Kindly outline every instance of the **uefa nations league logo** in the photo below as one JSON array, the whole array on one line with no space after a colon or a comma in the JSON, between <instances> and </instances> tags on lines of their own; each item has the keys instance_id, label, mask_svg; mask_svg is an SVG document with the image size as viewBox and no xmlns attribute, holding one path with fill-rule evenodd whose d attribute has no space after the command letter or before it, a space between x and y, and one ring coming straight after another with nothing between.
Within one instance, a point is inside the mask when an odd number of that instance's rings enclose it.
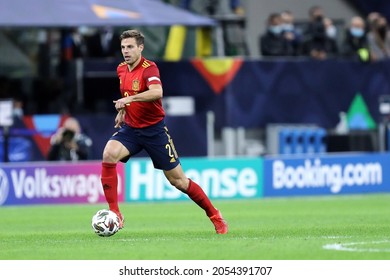
<instances>
[{"instance_id":1,"label":"uefa nations league logo","mask_svg":"<svg viewBox=\"0 0 390 280\"><path fill-rule=\"evenodd\" d=\"M0 169L0 205L2 205L6 200L8 196L9 190L9 184L7 176L3 169Z\"/></svg>"}]
</instances>

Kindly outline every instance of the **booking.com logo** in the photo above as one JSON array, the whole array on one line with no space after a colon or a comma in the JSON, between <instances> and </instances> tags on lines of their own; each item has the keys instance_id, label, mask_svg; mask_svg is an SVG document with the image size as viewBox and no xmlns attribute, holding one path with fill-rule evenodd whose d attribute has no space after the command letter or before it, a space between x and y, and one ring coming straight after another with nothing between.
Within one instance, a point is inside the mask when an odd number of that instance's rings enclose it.
<instances>
[{"instance_id":1,"label":"booking.com logo","mask_svg":"<svg viewBox=\"0 0 390 280\"><path fill-rule=\"evenodd\" d=\"M0 168L0 205L2 205L6 200L8 196L9 190L9 184L7 175L2 168L1 170Z\"/></svg>"}]
</instances>

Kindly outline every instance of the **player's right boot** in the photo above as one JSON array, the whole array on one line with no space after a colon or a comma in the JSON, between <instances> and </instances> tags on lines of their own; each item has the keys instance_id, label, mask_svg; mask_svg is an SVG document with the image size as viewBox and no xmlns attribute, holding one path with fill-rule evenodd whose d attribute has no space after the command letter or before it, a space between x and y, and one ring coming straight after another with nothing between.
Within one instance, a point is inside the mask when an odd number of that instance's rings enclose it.
<instances>
[{"instance_id":1,"label":"player's right boot","mask_svg":"<svg viewBox=\"0 0 390 280\"><path fill-rule=\"evenodd\" d=\"M228 225L227 223L223 218L221 213L218 209L218 213L210 217L211 222L213 223L217 234L224 234L228 233Z\"/></svg>"},{"instance_id":2,"label":"player's right boot","mask_svg":"<svg viewBox=\"0 0 390 280\"><path fill-rule=\"evenodd\" d=\"M124 221L125 221L124 217L120 212L118 216L119 218L119 229L122 229L124 226Z\"/></svg>"}]
</instances>

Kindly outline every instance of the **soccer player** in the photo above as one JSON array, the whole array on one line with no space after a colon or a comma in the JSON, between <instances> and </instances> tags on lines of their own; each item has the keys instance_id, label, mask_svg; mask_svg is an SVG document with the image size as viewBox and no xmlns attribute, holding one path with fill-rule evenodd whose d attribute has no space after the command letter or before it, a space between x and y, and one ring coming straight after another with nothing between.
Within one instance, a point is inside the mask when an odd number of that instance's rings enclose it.
<instances>
[{"instance_id":1,"label":"soccer player","mask_svg":"<svg viewBox=\"0 0 390 280\"><path fill-rule=\"evenodd\" d=\"M137 154L143 149L147 151L156 169L161 169L171 185L189 196L197 205L203 209L213 224L217 234L226 234L228 230L228 225L222 216L219 210L214 207L210 200L198 184L185 176L171 137L164 122L165 113L162 106L163 91L158 68L155 63L144 58L142 54L144 47L144 35L136 30L126 30L120 36L121 50L124 60L117 68L117 74L119 78L120 90L122 98L113 101L117 112L115 119L115 127L120 129L112 135L105 147L103 153L101 180L105 196L110 209L120 217L120 228L123 228L123 217L119 209L117 195L117 177L116 166L119 161L127 162L131 156Z\"/></svg>"}]
</instances>

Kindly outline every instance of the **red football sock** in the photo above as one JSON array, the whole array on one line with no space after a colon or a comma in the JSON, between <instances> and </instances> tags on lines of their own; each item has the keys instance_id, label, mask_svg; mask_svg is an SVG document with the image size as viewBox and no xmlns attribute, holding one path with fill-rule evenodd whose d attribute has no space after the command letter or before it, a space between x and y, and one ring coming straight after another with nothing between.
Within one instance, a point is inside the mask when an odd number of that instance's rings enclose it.
<instances>
[{"instance_id":1,"label":"red football sock","mask_svg":"<svg viewBox=\"0 0 390 280\"><path fill-rule=\"evenodd\" d=\"M189 186L187 190L187 195L198 205L203 209L205 210L207 216L210 217L216 214L217 214L217 210L212 204L210 200L204 192L202 188L197 184L190 179L189 182Z\"/></svg>"},{"instance_id":2,"label":"red football sock","mask_svg":"<svg viewBox=\"0 0 390 280\"><path fill-rule=\"evenodd\" d=\"M116 163L111 163L103 162L102 167L101 180L104 192L105 198L109 205L109 209L117 213L119 213L118 199L117 195L118 193L117 189L118 183L118 179L116 169Z\"/></svg>"}]
</instances>

